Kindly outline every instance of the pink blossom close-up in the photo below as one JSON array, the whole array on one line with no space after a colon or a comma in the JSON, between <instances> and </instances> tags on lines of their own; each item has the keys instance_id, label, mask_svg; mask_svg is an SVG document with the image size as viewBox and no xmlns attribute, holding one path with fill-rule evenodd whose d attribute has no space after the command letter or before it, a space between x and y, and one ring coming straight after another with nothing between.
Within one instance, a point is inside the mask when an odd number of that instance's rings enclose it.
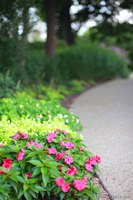
<instances>
[{"instance_id":1,"label":"pink blossom close-up","mask_svg":"<svg viewBox=\"0 0 133 200\"><path fill-rule=\"evenodd\" d=\"M77 172L77 168L75 167L72 167L68 168L68 169L66 173L68 175L72 176L76 174Z\"/></svg>"},{"instance_id":2,"label":"pink blossom close-up","mask_svg":"<svg viewBox=\"0 0 133 200\"><path fill-rule=\"evenodd\" d=\"M89 172L93 170L91 169L93 169L91 164L87 163L86 165L85 163L85 169Z\"/></svg>"},{"instance_id":3,"label":"pink blossom close-up","mask_svg":"<svg viewBox=\"0 0 133 200\"><path fill-rule=\"evenodd\" d=\"M73 158L69 156L68 156L64 159L64 163L69 165L74 162Z\"/></svg>"},{"instance_id":4,"label":"pink blossom close-up","mask_svg":"<svg viewBox=\"0 0 133 200\"><path fill-rule=\"evenodd\" d=\"M61 187L62 191L64 192L68 192L70 188L70 185L68 183L64 182Z\"/></svg>"},{"instance_id":5,"label":"pink blossom close-up","mask_svg":"<svg viewBox=\"0 0 133 200\"><path fill-rule=\"evenodd\" d=\"M89 159L87 162L88 164L95 165L97 161L96 162L96 157L94 156L90 158Z\"/></svg>"},{"instance_id":6,"label":"pink blossom close-up","mask_svg":"<svg viewBox=\"0 0 133 200\"><path fill-rule=\"evenodd\" d=\"M13 137L14 140L16 140L20 138L20 136L17 132Z\"/></svg>"},{"instance_id":7,"label":"pink blossom close-up","mask_svg":"<svg viewBox=\"0 0 133 200\"><path fill-rule=\"evenodd\" d=\"M74 144L70 142L66 142L65 145L66 148L69 149L73 149L75 145Z\"/></svg>"},{"instance_id":8,"label":"pink blossom close-up","mask_svg":"<svg viewBox=\"0 0 133 200\"><path fill-rule=\"evenodd\" d=\"M60 141L60 146L65 146L65 142L64 141Z\"/></svg>"},{"instance_id":9,"label":"pink blossom close-up","mask_svg":"<svg viewBox=\"0 0 133 200\"><path fill-rule=\"evenodd\" d=\"M57 153L56 156L55 160L57 161L62 159L65 154L65 152L61 152L63 153Z\"/></svg>"},{"instance_id":10,"label":"pink blossom close-up","mask_svg":"<svg viewBox=\"0 0 133 200\"><path fill-rule=\"evenodd\" d=\"M96 157L95 155L97 163L101 163L102 161L100 156L96 155Z\"/></svg>"},{"instance_id":11,"label":"pink blossom close-up","mask_svg":"<svg viewBox=\"0 0 133 200\"><path fill-rule=\"evenodd\" d=\"M52 143L53 141L56 136L56 132L51 133L47 134L46 138L49 143Z\"/></svg>"},{"instance_id":12,"label":"pink blossom close-up","mask_svg":"<svg viewBox=\"0 0 133 200\"><path fill-rule=\"evenodd\" d=\"M78 190L79 191L81 191L86 188L87 180L87 178L85 174L84 177L82 180L74 180L73 184L74 188Z\"/></svg>"},{"instance_id":13,"label":"pink blossom close-up","mask_svg":"<svg viewBox=\"0 0 133 200\"><path fill-rule=\"evenodd\" d=\"M49 148L48 151L49 154L56 154L57 151L56 148Z\"/></svg>"},{"instance_id":14,"label":"pink blossom close-up","mask_svg":"<svg viewBox=\"0 0 133 200\"><path fill-rule=\"evenodd\" d=\"M63 178L61 177L60 177L56 179L56 185L58 186L62 186L64 183L65 182Z\"/></svg>"},{"instance_id":15,"label":"pink blossom close-up","mask_svg":"<svg viewBox=\"0 0 133 200\"><path fill-rule=\"evenodd\" d=\"M7 158L3 160L3 162L2 167L6 169L10 169L12 165L12 160Z\"/></svg>"},{"instance_id":16,"label":"pink blossom close-up","mask_svg":"<svg viewBox=\"0 0 133 200\"><path fill-rule=\"evenodd\" d=\"M28 134L25 133L21 133L21 134L24 139L28 139Z\"/></svg>"},{"instance_id":17,"label":"pink blossom close-up","mask_svg":"<svg viewBox=\"0 0 133 200\"><path fill-rule=\"evenodd\" d=\"M25 152L23 148L19 154L18 152L17 159L19 161L23 160L23 158L25 154Z\"/></svg>"}]
</instances>

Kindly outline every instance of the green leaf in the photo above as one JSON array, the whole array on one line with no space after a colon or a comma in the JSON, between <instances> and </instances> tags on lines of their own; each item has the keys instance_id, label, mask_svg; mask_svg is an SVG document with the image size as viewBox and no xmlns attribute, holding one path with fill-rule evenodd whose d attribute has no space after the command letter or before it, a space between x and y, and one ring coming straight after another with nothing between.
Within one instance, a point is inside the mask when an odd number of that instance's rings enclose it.
<instances>
[{"instance_id":1,"label":"green leaf","mask_svg":"<svg viewBox=\"0 0 133 200\"><path fill-rule=\"evenodd\" d=\"M61 192L60 195L60 200L63 200L65 196L65 193Z\"/></svg>"},{"instance_id":2,"label":"green leaf","mask_svg":"<svg viewBox=\"0 0 133 200\"><path fill-rule=\"evenodd\" d=\"M42 167L41 170L42 175L46 175L48 172L48 171L47 167Z\"/></svg>"},{"instance_id":3,"label":"green leaf","mask_svg":"<svg viewBox=\"0 0 133 200\"><path fill-rule=\"evenodd\" d=\"M18 176L17 175L17 179L20 181L18 182L25 183L24 179L22 178L24 177Z\"/></svg>"},{"instance_id":4,"label":"green leaf","mask_svg":"<svg viewBox=\"0 0 133 200\"><path fill-rule=\"evenodd\" d=\"M42 173L42 179L45 187L46 187L49 181L49 177L48 174L44 175Z\"/></svg>"},{"instance_id":5,"label":"green leaf","mask_svg":"<svg viewBox=\"0 0 133 200\"><path fill-rule=\"evenodd\" d=\"M35 168L32 175L33 177L37 176L40 172L40 168Z\"/></svg>"},{"instance_id":6,"label":"green leaf","mask_svg":"<svg viewBox=\"0 0 133 200\"><path fill-rule=\"evenodd\" d=\"M32 165L41 166L42 166L42 162L38 160L31 160L27 162L31 163Z\"/></svg>"},{"instance_id":7,"label":"green leaf","mask_svg":"<svg viewBox=\"0 0 133 200\"><path fill-rule=\"evenodd\" d=\"M45 189L41 186L37 185L35 186L37 190L41 192L45 191Z\"/></svg>"},{"instance_id":8,"label":"green leaf","mask_svg":"<svg viewBox=\"0 0 133 200\"><path fill-rule=\"evenodd\" d=\"M32 197L30 193L28 192L30 191L24 191L24 196L26 199L27 200L32 200Z\"/></svg>"}]
</instances>

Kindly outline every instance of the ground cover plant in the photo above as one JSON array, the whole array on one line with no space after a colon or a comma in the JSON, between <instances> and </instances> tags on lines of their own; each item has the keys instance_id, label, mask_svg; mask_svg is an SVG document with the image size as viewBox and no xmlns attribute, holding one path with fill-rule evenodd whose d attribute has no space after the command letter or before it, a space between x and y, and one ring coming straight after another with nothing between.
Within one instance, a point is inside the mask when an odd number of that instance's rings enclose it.
<instances>
[{"instance_id":1,"label":"ground cover plant","mask_svg":"<svg viewBox=\"0 0 133 200\"><path fill-rule=\"evenodd\" d=\"M29 200L36 199L40 200L47 199L55 199L59 200L62 199L66 200L85 199L98 199L99 194L99 188L94 185L92 179L95 173L100 171L98 165L101 161L101 159L98 155L94 155L88 151L87 147L84 145L81 134L75 132L81 128L78 117L74 116L65 109L61 107L58 103L52 102L39 101L34 99L29 99L17 98L15 99L2 99L0 102L0 177L0 199L7 200Z\"/></svg>"}]
</instances>

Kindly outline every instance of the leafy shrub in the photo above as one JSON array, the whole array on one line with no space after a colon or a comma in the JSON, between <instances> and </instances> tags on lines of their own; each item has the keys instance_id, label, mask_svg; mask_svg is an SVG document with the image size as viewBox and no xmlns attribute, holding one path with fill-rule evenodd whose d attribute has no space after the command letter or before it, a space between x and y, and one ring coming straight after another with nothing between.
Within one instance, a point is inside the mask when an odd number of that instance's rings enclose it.
<instances>
[{"instance_id":1,"label":"leafy shrub","mask_svg":"<svg viewBox=\"0 0 133 200\"><path fill-rule=\"evenodd\" d=\"M64 108L58 103L54 101L50 102L43 101L39 101L35 99L27 98L29 99L21 98L14 98L10 99L4 99L0 100L0 128L1 126L0 133L0 138L3 142L7 141L9 136L14 132L21 130L31 133L33 132L37 134L39 134L43 132L43 130L47 130L46 131L50 130L51 131L57 128L63 129L63 127L72 132L77 130L81 130L82 127L79 121L79 118L72 114Z\"/></svg>"},{"instance_id":2,"label":"leafy shrub","mask_svg":"<svg viewBox=\"0 0 133 200\"><path fill-rule=\"evenodd\" d=\"M35 135L30 136L26 133L18 132L12 137L12 141L8 146L0 144L0 199L6 200L9 199L16 200L20 199L20 200L24 199L29 200L36 199L40 200L45 199L57 199L74 200L97 199L99 194L99 189L93 184L92 179L93 176L96 171L99 171L98 165L101 161L100 156L93 156L87 149L80 138L79 134L76 134L75 138L68 132L64 130L61 131L58 129L51 133Z\"/></svg>"},{"instance_id":3,"label":"leafy shrub","mask_svg":"<svg viewBox=\"0 0 133 200\"><path fill-rule=\"evenodd\" d=\"M99 195L99 188L94 185L92 179L95 173L100 171L98 165L101 161L100 156L95 156L87 150L87 147L83 144L82 135L74 131L81 128L78 117L74 116L55 102L50 102L40 101L33 99L15 98L17 99L4 99L0 100L0 199L7 200L9 199L14 200L29 200L36 199L41 200L45 199L70 200L68 199L75 200L97 199Z\"/></svg>"},{"instance_id":4,"label":"leafy shrub","mask_svg":"<svg viewBox=\"0 0 133 200\"><path fill-rule=\"evenodd\" d=\"M88 81L89 80L104 80L116 77L117 76L122 76L124 77L128 75L129 71L127 65L127 64L124 59L120 58L116 53L106 48L99 47L99 46L95 44L91 44L89 45L77 45L77 46L66 49L59 54L59 58L58 69L60 73L60 77L62 77L63 81L65 80L66 81L74 79L84 80Z\"/></svg>"},{"instance_id":5,"label":"leafy shrub","mask_svg":"<svg viewBox=\"0 0 133 200\"><path fill-rule=\"evenodd\" d=\"M18 83L17 85L11 76L10 75L8 70L5 74L1 74L0 72L0 98L6 97L10 97L13 96L14 93L18 91L19 91L20 88Z\"/></svg>"}]
</instances>

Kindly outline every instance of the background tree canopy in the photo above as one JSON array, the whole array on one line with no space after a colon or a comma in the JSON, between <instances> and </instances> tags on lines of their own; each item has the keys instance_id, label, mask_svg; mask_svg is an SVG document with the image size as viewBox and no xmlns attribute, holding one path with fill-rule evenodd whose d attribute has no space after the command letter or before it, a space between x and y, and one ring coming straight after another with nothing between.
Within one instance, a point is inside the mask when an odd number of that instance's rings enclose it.
<instances>
[{"instance_id":1,"label":"background tree canopy","mask_svg":"<svg viewBox=\"0 0 133 200\"><path fill-rule=\"evenodd\" d=\"M64 84L68 84L68 81L75 79L82 80L108 79L118 75L127 76L128 66L132 67L133 43L133 38L132 34L133 26L133 18L121 24L117 19L117 15L124 9L131 13L133 12L132 1L108 0L110 1L98 0L38 0L7 0L9 1L1 0L0 9L0 71L3 78L0 79L1 84L6 85L5 83L8 78L18 83L26 85L30 83L31 85L35 84L37 85L41 83L58 85L59 83ZM46 41L34 42L29 42L29 34L33 33L33 29L38 19L46 23L47 28L46 33L47 36ZM90 29L80 38L78 34L81 27L90 20L96 21L96 26ZM117 46L125 49L126 53L123 55L122 64L118 52L113 52L108 46ZM104 69L102 66L105 62L104 57L106 57L106 65ZM105 46L103 50L101 44ZM111 63L112 58L114 60L112 64Z\"/></svg>"}]
</instances>

